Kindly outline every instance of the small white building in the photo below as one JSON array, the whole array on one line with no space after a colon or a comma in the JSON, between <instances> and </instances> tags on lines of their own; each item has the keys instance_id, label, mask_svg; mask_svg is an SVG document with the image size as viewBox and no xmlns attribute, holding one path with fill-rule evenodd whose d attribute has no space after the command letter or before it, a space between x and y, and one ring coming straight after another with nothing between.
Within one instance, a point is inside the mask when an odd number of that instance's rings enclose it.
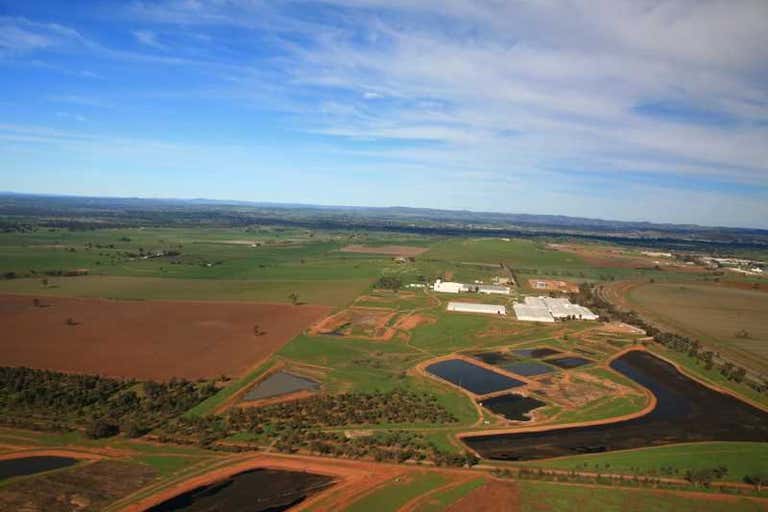
<instances>
[{"instance_id":1,"label":"small white building","mask_svg":"<svg viewBox=\"0 0 768 512\"><path fill-rule=\"evenodd\" d=\"M433 286L433 291L441 293L452 293L456 294L469 291L469 287L463 283L453 282L444 282L438 279L435 282Z\"/></svg>"},{"instance_id":2,"label":"small white building","mask_svg":"<svg viewBox=\"0 0 768 512\"><path fill-rule=\"evenodd\" d=\"M488 314L506 315L506 307L502 305L482 304L476 303L454 302L448 302L447 311Z\"/></svg>"}]
</instances>

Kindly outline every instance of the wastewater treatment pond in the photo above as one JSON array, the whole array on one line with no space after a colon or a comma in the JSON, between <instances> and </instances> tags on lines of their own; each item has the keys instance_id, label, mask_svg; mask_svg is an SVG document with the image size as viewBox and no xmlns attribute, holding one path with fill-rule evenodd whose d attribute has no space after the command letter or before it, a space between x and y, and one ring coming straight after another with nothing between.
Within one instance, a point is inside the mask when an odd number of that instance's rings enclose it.
<instances>
[{"instance_id":1,"label":"wastewater treatment pond","mask_svg":"<svg viewBox=\"0 0 768 512\"><path fill-rule=\"evenodd\" d=\"M631 351L610 363L613 369L650 390L657 398L657 406L646 415L630 420L591 426L555 429L536 432L528 432L469 437L464 438L464 442L484 457L503 460L527 460L655 446L685 442L722 441L768 441L768 413L756 408L729 395L715 391L683 375L672 365L644 351Z\"/></svg>"},{"instance_id":2,"label":"wastewater treatment pond","mask_svg":"<svg viewBox=\"0 0 768 512\"><path fill-rule=\"evenodd\" d=\"M320 384L316 381L284 371L279 371L268 377L259 383L244 395L242 401L254 401L288 394L304 390L311 391L318 389Z\"/></svg>"},{"instance_id":3,"label":"wastewater treatment pond","mask_svg":"<svg viewBox=\"0 0 768 512\"><path fill-rule=\"evenodd\" d=\"M570 369L582 366L593 362L592 360L576 356L570 356L566 357L562 357L544 360L548 363L559 367L565 369Z\"/></svg>"},{"instance_id":4,"label":"wastewater treatment pond","mask_svg":"<svg viewBox=\"0 0 768 512\"><path fill-rule=\"evenodd\" d=\"M550 356L562 353L561 352L547 347L538 347L540 348L519 349L514 351L514 353L520 356L527 358L541 358Z\"/></svg>"},{"instance_id":5,"label":"wastewater treatment pond","mask_svg":"<svg viewBox=\"0 0 768 512\"><path fill-rule=\"evenodd\" d=\"M335 481L331 477L309 473L279 470L257 469L240 473L224 480L196 488L146 510L146 512L173 512L177 511L190 512L280 512L285 511L301 503L308 497L332 485Z\"/></svg>"},{"instance_id":6,"label":"wastewater treatment pond","mask_svg":"<svg viewBox=\"0 0 768 512\"><path fill-rule=\"evenodd\" d=\"M494 397L480 402L482 406L497 414L499 414L510 420L519 421L526 421L530 420L528 413L535 409L545 405L545 403L534 398L512 393Z\"/></svg>"},{"instance_id":7,"label":"wastewater treatment pond","mask_svg":"<svg viewBox=\"0 0 768 512\"><path fill-rule=\"evenodd\" d=\"M429 365L425 370L429 373L452 383L477 395L482 395L516 387L524 385L523 382L460 359L449 359Z\"/></svg>"},{"instance_id":8,"label":"wastewater treatment pond","mask_svg":"<svg viewBox=\"0 0 768 512\"><path fill-rule=\"evenodd\" d=\"M78 459L68 457L54 456L30 456L12 459L0 460L0 481L9 478L32 475L38 473L72 466L78 463Z\"/></svg>"},{"instance_id":9,"label":"wastewater treatment pond","mask_svg":"<svg viewBox=\"0 0 768 512\"><path fill-rule=\"evenodd\" d=\"M543 363L536 361L520 361L502 365L502 368L510 372L523 376L534 376L541 375L555 371L555 368Z\"/></svg>"}]
</instances>

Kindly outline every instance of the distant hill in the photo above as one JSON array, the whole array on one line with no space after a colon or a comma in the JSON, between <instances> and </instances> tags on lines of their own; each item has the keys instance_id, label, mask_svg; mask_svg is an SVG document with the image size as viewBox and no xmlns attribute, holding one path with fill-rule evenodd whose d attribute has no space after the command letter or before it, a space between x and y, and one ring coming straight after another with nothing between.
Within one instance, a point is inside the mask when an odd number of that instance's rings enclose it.
<instances>
[{"instance_id":1,"label":"distant hill","mask_svg":"<svg viewBox=\"0 0 768 512\"><path fill-rule=\"evenodd\" d=\"M571 237L607 240L640 245L661 245L671 247L701 247L768 249L768 230L620 221L551 215L540 215L401 207L375 207L329 206L201 199L159 199L22 194L0 191L0 214L5 230L14 224L33 223L44 225L93 228L135 225L208 225L235 226L257 224L281 224L321 229L371 229L445 235L554 237Z\"/></svg>"}]
</instances>

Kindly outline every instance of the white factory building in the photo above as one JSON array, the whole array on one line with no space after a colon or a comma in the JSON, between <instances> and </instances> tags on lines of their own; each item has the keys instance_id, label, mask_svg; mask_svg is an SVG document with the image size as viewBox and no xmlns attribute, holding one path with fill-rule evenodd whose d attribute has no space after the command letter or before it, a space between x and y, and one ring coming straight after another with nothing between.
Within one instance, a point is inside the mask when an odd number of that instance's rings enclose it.
<instances>
[{"instance_id":1,"label":"white factory building","mask_svg":"<svg viewBox=\"0 0 768 512\"><path fill-rule=\"evenodd\" d=\"M433 289L435 292L446 293L452 293L456 294L461 293L480 293L489 295L493 294L504 295L511 295L511 288L507 286L483 284L467 284L456 282L441 281L439 279L434 282Z\"/></svg>"},{"instance_id":2,"label":"white factory building","mask_svg":"<svg viewBox=\"0 0 768 512\"><path fill-rule=\"evenodd\" d=\"M453 293L455 294L469 291L469 287L463 283L453 282L445 282L438 279L434 282L433 289L435 292L446 293Z\"/></svg>"},{"instance_id":3,"label":"white factory building","mask_svg":"<svg viewBox=\"0 0 768 512\"><path fill-rule=\"evenodd\" d=\"M488 314L506 315L506 307L502 305L482 304L477 303L455 302L448 302L447 311Z\"/></svg>"},{"instance_id":4,"label":"white factory building","mask_svg":"<svg viewBox=\"0 0 768 512\"><path fill-rule=\"evenodd\" d=\"M576 304L572 304L567 298L533 297L525 297L525 302L515 304L514 307L517 318L524 321L551 322L572 318L580 320L596 320L600 317L593 313L587 308Z\"/></svg>"},{"instance_id":5,"label":"white factory building","mask_svg":"<svg viewBox=\"0 0 768 512\"><path fill-rule=\"evenodd\" d=\"M522 303L517 303L513 306L517 320L536 322L555 323L554 319L547 309L532 306Z\"/></svg>"}]
</instances>

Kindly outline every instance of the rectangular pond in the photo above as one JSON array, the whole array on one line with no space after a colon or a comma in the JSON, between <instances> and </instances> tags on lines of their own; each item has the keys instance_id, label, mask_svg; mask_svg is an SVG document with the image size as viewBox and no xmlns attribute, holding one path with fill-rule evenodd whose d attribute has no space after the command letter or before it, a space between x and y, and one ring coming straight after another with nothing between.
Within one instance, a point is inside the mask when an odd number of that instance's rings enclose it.
<instances>
[{"instance_id":1,"label":"rectangular pond","mask_svg":"<svg viewBox=\"0 0 768 512\"><path fill-rule=\"evenodd\" d=\"M545 362L559 367L565 369L570 369L593 363L592 360L576 356L568 356L570 357L565 357L550 359L545 360Z\"/></svg>"},{"instance_id":2,"label":"rectangular pond","mask_svg":"<svg viewBox=\"0 0 768 512\"><path fill-rule=\"evenodd\" d=\"M494 397L480 402L482 406L497 414L499 414L510 420L519 421L530 421L528 413L537 408L542 407L545 403L532 397L528 397L518 394L512 393Z\"/></svg>"},{"instance_id":3,"label":"rectangular pond","mask_svg":"<svg viewBox=\"0 0 768 512\"><path fill-rule=\"evenodd\" d=\"M260 382L244 395L242 401L254 401L288 394L305 390L312 391L318 389L320 385L317 381L290 373L285 371L279 371Z\"/></svg>"},{"instance_id":4,"label":"rectangular pond","mask_svg":"<svg viewBox=\"0 0 768 512\"><path fill-rule=\"evenodd\" d=\"M514 379L460 359L450 359L431 364L425 370L434 375L461 387L477 395L482 395L524 385L524 382Z\"/></svg>"},{"instance_id":5,"label":"rectangular pond","mask_svg":"<svg viewBox=\"0 0 768 512\"><path fill-rule=\"evenodd\" d=\"M514 351L514 353L520 356L528 358L540 358L547 357L553 355L559 354L562 352L546 347L537 347L539 348L519 349Z\"/></svg>"},{"instance_id":6,"label":"rectangular pond","mask_svg":"<svg viewBox=\"0 0 768 512\"><path fill-rule=\"evenodd\" d=\"M490 365L501 365L519 360L519 357L513 355L507 352L497 351L491 351L489 352L480 352L471 354L472 357Z\"/></svg>"},{"instance_id":7,"label":"rectangular pond","mask_svg":"<svg viewBox=\"0 0 768 512\"><path fill-rule=\"evenodd\" d=\"M534 376L549 373L556 371L553 367L538 361L519 361L502 365L502 368L512 373L523 376Z\"/></svg>"},{"instance_id":8,"label":"rectangular pond","mask_svg":"<svg viewBox=\"0 0 768 512\"><path fill-rule=\"evenodd\" d=\"M278 470L257 469L240 473L229 478L196 488L150 508L145 512L172 512L176 511L193 512L280 512L289 510L304 501L307 497L320 491L335 483L332 477L303 472Z\"/></svg>"},{"instance_id":9,"label":"rectangular pond","mask_svg":"<svg viewBox=\"0 0 768 512\"><path fill-rule=\"evenodd\" d=\"M72 466L78 463L78 459L69 457L53 456L29 456L11 459L0 460L0 480L21 476L25 476L43 472Z\"/></svg>"}]
</instances>

